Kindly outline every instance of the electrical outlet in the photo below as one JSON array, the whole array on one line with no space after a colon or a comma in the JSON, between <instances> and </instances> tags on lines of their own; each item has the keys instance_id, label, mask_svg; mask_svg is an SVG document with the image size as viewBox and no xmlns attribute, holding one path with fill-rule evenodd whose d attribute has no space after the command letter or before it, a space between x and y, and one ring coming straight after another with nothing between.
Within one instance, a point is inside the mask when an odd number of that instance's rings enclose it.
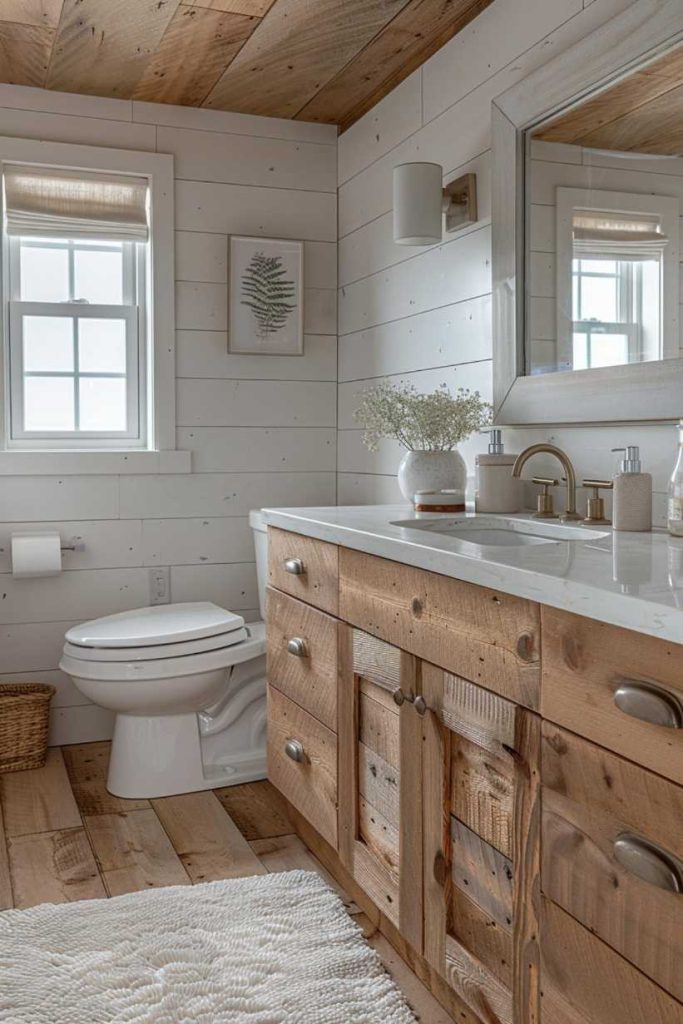
<instances>
[{"instance_id":1,"label":"electrical outlet","mask_svg":"<svg viewBox=\"0 0 683 1024\"><path fill-rule=\"evenodd\" d=\"M158 567L149 570L149 589L150 605L157 605L168 604L170 600L170 567Z\"/></svg>"}]
</instances>

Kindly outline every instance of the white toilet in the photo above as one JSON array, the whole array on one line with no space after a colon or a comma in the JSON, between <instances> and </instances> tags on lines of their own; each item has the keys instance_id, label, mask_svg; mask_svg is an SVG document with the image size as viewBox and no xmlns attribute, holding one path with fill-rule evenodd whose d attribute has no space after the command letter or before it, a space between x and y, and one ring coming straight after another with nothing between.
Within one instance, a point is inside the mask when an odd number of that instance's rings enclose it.
<instances>
[{"instance_id":1,"label":"white toilet","mask_svg":"<svg viewBox=\"0 0 683 1024\"><path fill-rule=\"evenodd\" d=\"M72 678L76 687L96 704L116 712L107 787L112 794L125 798L154 798L252 781L266 776L266 696L265 621L245 624L243 618L206 601L148 607L108 616L69 629L59 667ZM260 611L264 620L267 570L267 532L260 512L249 514L255 541Z\"/></svg>"}]
</instances>

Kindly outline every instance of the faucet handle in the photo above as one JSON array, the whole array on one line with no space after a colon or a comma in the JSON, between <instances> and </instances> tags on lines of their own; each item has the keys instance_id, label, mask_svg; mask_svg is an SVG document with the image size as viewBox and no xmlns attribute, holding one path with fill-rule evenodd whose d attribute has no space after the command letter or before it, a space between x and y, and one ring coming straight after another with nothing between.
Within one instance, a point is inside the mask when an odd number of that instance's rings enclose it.
<instances>
[{"instance_id":1,"label":"faucet handle","mask_svg":"<svg viewBox=\"0 0 683 1024\"><path fill-rule=\"evenodd\" d=\"M589 523L610 523L605 517L604 499L600 495L599 491L602 489L613 489L613 480L584 479L581 486L591 489L592 493L587 502L587 512L584 522Z\"/></svg>"},{"instance_id":2,"label":"faucet handle","mask_svg":"<svg viewBox=\"0 0 683 1024\"><path fill-rule=\"evenodd\" d=\"M537 510L534 514L534 518L558 518L554 510L554 503L553 496L550 492L550 487L557 486L559 482L557 479L542 477L533 477L531 482L541 485L543 490L537 497Z\"/></svg>"}]
</instances>

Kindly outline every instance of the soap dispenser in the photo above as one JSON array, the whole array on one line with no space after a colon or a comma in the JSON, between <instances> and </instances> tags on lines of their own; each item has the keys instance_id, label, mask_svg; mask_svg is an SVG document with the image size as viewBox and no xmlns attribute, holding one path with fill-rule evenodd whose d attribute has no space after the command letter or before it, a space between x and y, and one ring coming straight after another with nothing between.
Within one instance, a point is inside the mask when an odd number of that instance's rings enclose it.
<instances>
[{"instance_id":1,"label":"soap dispenser","mask_svg":"<svg viewBox=\"0 0 683 1024\"><path fill-rule=\"evenodd\" d=\"M511 513L520 511L522 504L522 480L512 476L512 468L518 456L505 453L502 438L502 431L496 428L489 432L488 454L476 455L476 474L475 511L483 513Z\"/></svg>"},{"instance_id":2,"label":"soap dispenser","mask_svg":"<svg viewBox=\"0 0 683 1024\"><path fill-rule=\"evenodd\" d=\"M642 473L639 446L629 446L625 448L613 448L612 452L624 452L625 456L620 463L620 470L614 478L613 487L613 527L615 531L648 532L652 529L652 478L650 473Z\"/></svg>"}]
</instances>

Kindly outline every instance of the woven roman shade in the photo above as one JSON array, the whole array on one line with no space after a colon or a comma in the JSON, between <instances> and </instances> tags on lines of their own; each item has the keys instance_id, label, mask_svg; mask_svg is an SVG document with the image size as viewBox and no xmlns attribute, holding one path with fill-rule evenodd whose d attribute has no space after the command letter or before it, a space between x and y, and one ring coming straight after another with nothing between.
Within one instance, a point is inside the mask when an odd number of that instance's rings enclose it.
<instances>
[{"instance_id":1,"label":"woven roman shade","mask_svg":"<svg viewBox=\"0 0 683 1024\"><path fill-rule=\"evenodd\" d=\"M118 175L43 167L6 164L3 170L6 230L9 235L51 237L113 241L146 241L149 236L147 207L148 181L145 177Z\"/></svg>"},{"instance_id":2,"label":"woven roman shade","mask_svg":"<svg viewBox=\"0 0 683 1024\"><path fill-rule=\"evenodd\" d=\"M576 211L573 216L572 228L573 234L573 253L575 257L629 261L659 258L669 240L667 235L662 232L659 219L651 215L625 214L597 211Z\"/></svg>"}]
</instances>

